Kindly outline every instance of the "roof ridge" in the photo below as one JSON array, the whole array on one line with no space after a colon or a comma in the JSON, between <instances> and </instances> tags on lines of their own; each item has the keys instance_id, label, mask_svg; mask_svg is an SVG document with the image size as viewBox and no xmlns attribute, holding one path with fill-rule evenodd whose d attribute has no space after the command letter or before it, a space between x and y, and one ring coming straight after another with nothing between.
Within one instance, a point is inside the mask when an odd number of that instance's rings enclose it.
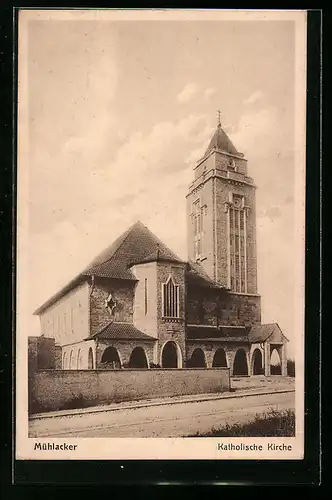
<instances>
[{"instance_id":1,"label":"roof ridge","mask_svg":"<svg viewBox=\"0 0 332 500\"><path fill-rule=\"evenodd\" d=\"M124 238L111 257L102 263L104 264L110 260L112 258L114 258L121 247L128 238L135 226L136 226L140 223L141 224L145 227L141 222L141 221L137 220L133 225L128 228L126 236Z\"/></svg>"},{"instance_id":2,"label":"roof ridge","mask_svg":"<svg viewBox=\"0 0 332 500\"><path fill-rule=\"evenodd\" d=\"M117 253L120 249L131 233L135 226L139 224L139 223L143 225L139 219L135 223L128 227L128 229L123 233L118 236L118 238L113 241L113 245L115 243L117 239L121 239L122 236L123 238L114 252L109 257L109 258L104 261L100 263L95 264L86 268L85 269L82 273L83 274L89 270L94 268L95 267L105 264L115 257Z\"/></svg>"}]
</instances>

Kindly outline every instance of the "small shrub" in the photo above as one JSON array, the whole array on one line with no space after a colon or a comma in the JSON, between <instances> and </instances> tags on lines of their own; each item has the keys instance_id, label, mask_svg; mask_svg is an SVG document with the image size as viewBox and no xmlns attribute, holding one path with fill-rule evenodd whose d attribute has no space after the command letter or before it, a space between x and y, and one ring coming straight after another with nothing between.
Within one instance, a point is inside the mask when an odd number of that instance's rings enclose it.
<instances>
[{"instance_id":1,"label":"small shrub","mask_svg":"<svg viewBox=\"0 0 332 500\"><path fill-rule=\"evenodd\" d=\"M281 365L279 364L275 365L271 365L270 367L270 371L271 375L281 375Z\"/></svg>"},{"instance_id":2,"label":"small shrub","mask_svg":"<svg viewBox=\"0 0 332 500\"><path fill-rule=\"evenodd\" d=\"M62 404L60 409L76 409L83 408L88 405L82 394L78 394L77 396L73 396L71 399L66 402Z\"/></svg>"},{"instance_id":3,"label":"small shrub","mask_svg":"<svg viewBox=\"0 0 332 500\"><path fill-rule=\"evenodd\" d=\"M288 359L287 362L287 373L289 377L295 377L295 361L291 359Z\"/></svg>"},{"instance_id":4,"label":"small shrub","mask_svg":"<svg viewBox=\"0 0 332 500\"><path fill-rule=\"evenodd\" d=\"M121 369L121 364L118 362L101 362L99 366L99 369L112 370L117 369Z\"/></svg>"},{"instance_id":5,"label":"small shrub","mask_svg":"<svg viewBox=\"0 0 332 500\"><path fill-rule=\"evenodd\" d=\"M158 369L161 368L160 364L156 363L150 363L150 368L154 369Z\"/></svg>"}]
</instances>

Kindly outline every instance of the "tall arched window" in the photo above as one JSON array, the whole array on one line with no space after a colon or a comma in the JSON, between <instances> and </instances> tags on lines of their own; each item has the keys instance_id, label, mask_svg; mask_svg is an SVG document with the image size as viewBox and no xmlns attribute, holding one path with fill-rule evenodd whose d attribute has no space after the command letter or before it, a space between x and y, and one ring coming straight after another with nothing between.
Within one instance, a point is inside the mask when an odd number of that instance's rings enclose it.
<instances>
[{"instance_id":1,"label":"tall arched window","mask_svg":"<svg viewBox=\"0 0 332 500\"><path fill-rule=\"evenodd\" d=\"M247 216L244 204L244 197L242 196L231 193L229 206L227 211L228 213L228 242L229 260L228 264L229 268L229 284L232 290L238 292L245 293L247 289L247 224L246 220Z\"/></svg>"},{"instance_id":2,"label":"tall arched window","mask_svg":"<svg viewBox=\"0 0 332 500\"><path fill-rule=\"evenodd\" d=\"M93 354L92 348L90 346L88 353L88 369L94 369L94 365Z\"/></svg>"},{"instance_id":3,"label":"tall arched window","mask_svg":"<svg viewBox=\"0 0 332 500\"><path fill-rule=\"evenodd\" d=\"M172 277L170 276L166 283L163 283L162 288L163 313L163 317L172 318L179 318L180 314L179 309L179 285L175 284Z\"/></svg>"}]
</instances>

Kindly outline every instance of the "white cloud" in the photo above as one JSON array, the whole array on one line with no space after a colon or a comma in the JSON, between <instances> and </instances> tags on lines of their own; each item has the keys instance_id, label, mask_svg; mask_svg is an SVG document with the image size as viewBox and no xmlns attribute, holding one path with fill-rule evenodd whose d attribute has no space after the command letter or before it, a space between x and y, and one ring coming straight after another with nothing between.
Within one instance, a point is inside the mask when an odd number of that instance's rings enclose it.
<instances>
[{"instance_id":1,"label":"white cloud","mask_svg":"<svg viewBox=\"0 0 332 500\"><path fill-rule=\"evenodd\" d=\"M199 86L198 84L193 82L194 83L188 83L179 94L178 93L177 100L181 103L185 103L190 101L197 94L199 90Z\"/></svg>"},{"instance_id":2,"label":"white cloud","mask_svg":"<svg viewBox=\"0 0 332 500\"><path fill-rule=\"evenodd\" d=\"M257 91L256 91L247 98L244 102L244 104L253 104L257 102L262 99L264 94L263 93L263 92L259 90Z\"/></svg>"},{"instance_id":3,"label":"white cloud","mask_svg":"<svg viewBox=\"0 0 332 500\"><path fill-rule=\"evenodd\" d=\"M277 107L270 107L248 113L242 115L234 132L229 133L231 139L238 148L244 152L250 151L253 154L262 156L271 151L285 151L288 142L285 134L280 124Z\"/></svg>"},{"instance_id":4,"label":"white cloud","mask_svg":"<svg viewBox=\"0 0 332 500\"><path fill-rule=\"evenodd\" d=\"M214 88L209 88L205 90L204 95L205 100L207 100L211 99L212 96L216 94L216 89Z\"/></svg>"}]
</instances>

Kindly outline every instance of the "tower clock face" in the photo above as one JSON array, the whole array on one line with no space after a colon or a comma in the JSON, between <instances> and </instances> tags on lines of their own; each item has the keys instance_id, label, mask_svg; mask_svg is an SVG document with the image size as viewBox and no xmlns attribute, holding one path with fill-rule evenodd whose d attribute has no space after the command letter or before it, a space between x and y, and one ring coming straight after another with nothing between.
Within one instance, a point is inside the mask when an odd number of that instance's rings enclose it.
<instances>
[{"instance_id":1,"label":"tower clock face","mask_svg":"<svg viewBox=\"0 0 332 500\"><path fill-rule=\"evenodd\" d=\"M240 208L241 204L241 198L237 197L234 197L233 201L234 205L236 208Z\"/></svg>"}]
</instances>

